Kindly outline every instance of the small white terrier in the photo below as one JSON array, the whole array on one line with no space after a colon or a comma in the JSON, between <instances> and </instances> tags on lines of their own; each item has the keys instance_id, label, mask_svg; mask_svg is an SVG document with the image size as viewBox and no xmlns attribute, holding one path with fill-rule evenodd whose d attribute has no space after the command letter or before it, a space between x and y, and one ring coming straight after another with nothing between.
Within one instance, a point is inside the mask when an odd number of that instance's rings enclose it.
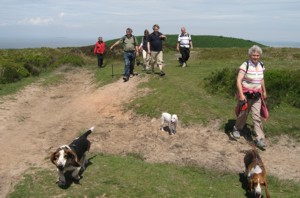
<instances>
[{"instance_id":1,"label":"small white terrier","mask_svg":"<svg viewBox=\"0 0 300 198\"><path fill-rule=\"evenodd\" d=\"M161 123L160 130L163 131L164 131L164 124L168 124L167 125L169 128L169 134L171 135L176 133L176 129L178 121L178 116L176 114L172 114L172 115L166 112L163 112L161 118Z\"/></svg>"}]
</instances>

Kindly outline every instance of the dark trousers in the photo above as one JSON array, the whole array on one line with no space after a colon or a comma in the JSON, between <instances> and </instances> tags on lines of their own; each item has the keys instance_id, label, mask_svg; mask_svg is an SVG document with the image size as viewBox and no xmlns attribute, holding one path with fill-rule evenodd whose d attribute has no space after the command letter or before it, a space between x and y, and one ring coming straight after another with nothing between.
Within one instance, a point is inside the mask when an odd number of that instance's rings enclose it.
<instances>
[{"instance_id":1,"label":"dark trousers","mask_svg":"<svg viewBox=\"0 0 300 198\"><path fill-rule=\"evenodd\" d=\"M180 51L182 58L182 62L185 63L187 62L190 56L190 49L189 48L181 47L180 46Z\"/></svg>"},{"instance_id":2,"label":"dark trousers","mask_svg":"<svg viewBox=\"0 0 300 198\"><path fill-rule=\"evenodd\" d=\"M128 77L129 77L130 74L134 74L133 73L135 62L135 51L131 51L133 52L124 52L124 56L125 68L125 76Z\"/></svg>"},{"instance_id":3,"label":"dark trousers","mask_svg":"<svg viewBox=\"0 0 300 198\"><path fill-rule=\"evenodd\" d=\"M98 64L99 67L102 67L103 65L103 58L104 58L103 54L97 54Z\"/></svg>"}]
</instances>

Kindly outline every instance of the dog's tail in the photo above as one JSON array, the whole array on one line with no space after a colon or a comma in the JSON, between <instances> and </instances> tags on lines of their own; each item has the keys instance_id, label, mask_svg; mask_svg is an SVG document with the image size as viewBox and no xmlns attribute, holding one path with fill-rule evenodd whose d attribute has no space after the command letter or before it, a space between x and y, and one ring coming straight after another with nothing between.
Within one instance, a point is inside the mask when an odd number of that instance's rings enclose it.
<instances>
[{"instance_id":1,"label":"dog's tail","mask_svg":"<svg viewBox=\"0 0 300 198\"><path fill-rule=\"evenodd\" d=\"M86 138L89 136L87 135L90 135L94 129L95 127L94 126L92 127L85 132L82 136Z\"/></svg>"}]
</instances>

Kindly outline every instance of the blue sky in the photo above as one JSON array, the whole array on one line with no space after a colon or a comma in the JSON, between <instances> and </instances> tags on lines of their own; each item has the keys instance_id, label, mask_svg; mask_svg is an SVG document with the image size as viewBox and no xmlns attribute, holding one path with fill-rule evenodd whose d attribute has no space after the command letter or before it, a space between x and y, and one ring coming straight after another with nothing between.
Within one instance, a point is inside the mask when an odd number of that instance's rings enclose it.
<instances>
[{"instance_id":1,"label":"blue sky","mask_svg":"<svg viewBox=\"0 0 300 198\"><path fill-rule=\"evenodd\" d=\"M146 28L151 30L152 25L156 23L160 25L160 31L165 34L178 34L180 31L180 27L185 26L190 34L199 35L219 35L247 39L257 41L291 41L300 42L300 0L253 0L249 1L243 0L187 0L183 1L165 0L70 0L0 0L1 5L0 10L0 38L51 38L56 37L86 39L93 39L96 41L98 36L102 36L106 40L114 38L118 38L125 34L125 29L129 27L133 28L133 34L141 36Z\"/></svg>"}]
</instances>

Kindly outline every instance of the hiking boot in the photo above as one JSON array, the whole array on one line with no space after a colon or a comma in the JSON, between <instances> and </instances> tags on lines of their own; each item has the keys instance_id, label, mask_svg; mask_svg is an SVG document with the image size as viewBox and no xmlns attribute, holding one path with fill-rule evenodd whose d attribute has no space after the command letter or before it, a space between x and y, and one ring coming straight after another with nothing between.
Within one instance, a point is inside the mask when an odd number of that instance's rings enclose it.
<instances>
[{"instance_id":1,"label":"hiking boot","mask_svg":"<svg viewBox=\"0 0 300 198\"><path fill-rule=\"evenodd\" d=\"M162 71L160 71L160 76L164 76L166 74Z\"/></svg>"},{"instance_id":2,"label":"hiking boot","mask_svg":"<svg viewBox=\"0 0 300 198\"><path fill-rule=\"evenodd\" d=\"M126 82L129 80L129 77L123 77L123 81Z\"/></svg>"},{"instance_id":3,"label":"hiking boot","mask_svg":"<svg viewBox=\"0 0 300 198\"><path fill-rule=\"evenodd\" d=\"M240 133L236 128L235 126L234 126L232 134L234 138L239 139L240 137Z\"/></svg>"},{"instance_id":4,"label":"hiking boot","mask_svg":"<svg viewBox=\"0 0 300 198\"><path fill-rule=\"evenodd\" d=\"M256 140L256 146L261 149L264 150L265 150L266 145L263 141L263 139L259 139L261 140Z\"/></svg>"}]
</instances>

